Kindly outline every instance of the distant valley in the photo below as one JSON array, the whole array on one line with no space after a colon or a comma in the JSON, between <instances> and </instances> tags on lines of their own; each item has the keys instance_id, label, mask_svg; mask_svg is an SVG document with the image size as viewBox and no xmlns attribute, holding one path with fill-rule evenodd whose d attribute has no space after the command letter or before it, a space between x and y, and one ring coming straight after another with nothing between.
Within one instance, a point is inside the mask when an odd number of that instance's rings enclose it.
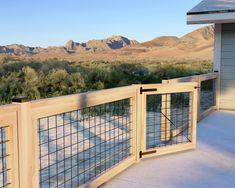
<instances>
[{"instance_id":1,"label":"distant valley","mask_svg":"<svg viewBox=\"0 0 235 188\"><path fill-rule=\"evenodd\" d=\"M100 40L93 40L83 43L76 42L72 40L68 41L64 46L43 48L39 47L28 47L23 45L15 44L4 46L0 46L0 58L6 57L33 58L42 60L56 58L63 60L78 61L84 61L103 60L107 61L126 60L145 60L168 59L192 59L213 60L214 29L213 26L208 26L194 31L179 38L174 36L164 36L153 39L153 40L141 43L136 40L131 40L125 37L116 35Z\"/></svg>"}]
</instances>

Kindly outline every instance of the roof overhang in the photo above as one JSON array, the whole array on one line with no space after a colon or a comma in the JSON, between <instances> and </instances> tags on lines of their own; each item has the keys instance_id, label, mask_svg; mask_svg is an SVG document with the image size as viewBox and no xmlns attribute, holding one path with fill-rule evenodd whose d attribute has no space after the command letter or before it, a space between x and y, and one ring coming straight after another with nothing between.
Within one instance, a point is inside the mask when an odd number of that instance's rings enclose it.
<instances>
[{"instance_id":1,"label":"roof overhang","mask_svg":"<svg viewBox=\"0 0 235 188\"><path fill-rule=\"evenodd\" d=\"M220 12L218 13L201 13L187 14L187 24L202 24L219 23L230 23L235 22L235 12Z\"/></svg>"},{"instance_id":2,"label":"roof overhang","mask_svg":"<svg viewBox=\"0 0 235 188\"><path fill-rule=\"evenodd\" d=\"M224 23L228 23L235 22L235 0L202 0L200 3L190 10L187 14L187 23L190 24L199 24Z\"/></svg>"}]
</instances>

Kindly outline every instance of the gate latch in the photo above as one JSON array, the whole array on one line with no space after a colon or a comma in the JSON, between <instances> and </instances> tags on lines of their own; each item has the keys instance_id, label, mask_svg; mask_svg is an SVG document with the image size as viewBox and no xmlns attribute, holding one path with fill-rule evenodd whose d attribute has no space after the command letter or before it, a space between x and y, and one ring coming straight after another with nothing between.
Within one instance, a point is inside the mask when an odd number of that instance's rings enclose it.
<instances>
[{"instance_id":1,"label":"gate latch","mask_svg":"<svg viewBox=\"0 0 235 188\"><path fill-rule=\"evenodd\" d=\"M144 152L140 151L139 154L139 158L142 158L143 155L147 155L157 153L157 151L155 150L153 150L151 151Z\"/></svg>"},{"instance_id":2,"label":"gate latch","mask_svg":"<svg viewBox=\"0 0 235 188\"><path fill-rule=\"evenodd\" d=\"M140 94L143 94L143 92L152 92L157 91L157 88L147 89L143 89L143 87L140 87Z\"/></svg>"}]
</instances>

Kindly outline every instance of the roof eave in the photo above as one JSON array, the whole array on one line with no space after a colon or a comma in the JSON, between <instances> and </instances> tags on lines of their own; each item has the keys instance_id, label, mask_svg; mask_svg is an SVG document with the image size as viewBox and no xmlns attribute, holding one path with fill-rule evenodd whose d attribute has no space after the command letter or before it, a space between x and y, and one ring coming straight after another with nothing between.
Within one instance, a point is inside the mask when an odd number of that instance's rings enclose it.
<instances>
[{"instance_id":1,"label":"roof eave","mask_svg":"<svg viewBox=\"0 0 235 188\"><path fill-rule=\"evenodd\" d=\"M187 24L203 24L220 23L230 23L235 22L235 12L227 12L225 13L221 12L223 13L216 13L198 14L188 14L187 17Z\"/></svg>"}]
</instances>

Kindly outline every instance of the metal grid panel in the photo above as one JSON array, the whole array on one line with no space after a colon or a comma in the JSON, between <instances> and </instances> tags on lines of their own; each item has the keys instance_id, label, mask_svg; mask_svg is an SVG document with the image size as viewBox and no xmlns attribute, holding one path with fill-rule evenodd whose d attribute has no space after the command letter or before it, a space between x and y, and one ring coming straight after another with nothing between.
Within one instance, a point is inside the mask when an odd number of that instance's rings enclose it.
<instances>
[{"instance_id":1,"label":"metal grid panel","mask_svg":"<svg viewBox=\"0 0 235 188\"><path fill-rule=\"evenodd\" d=\"M100 105L77 110L49 117L42 118L38 120L39 135L40 187L46 188L57 187L75 187L83 184L93 179L130 156L131 154L131 139L132 141L131 128L132 122L131 118L132 108L130 103L130 99L126 99Z\"/></svg>"},{"instance_id":2,"label":"metal grid panel","mask_svg":"<svg viewBox=\"0 0 235 188\"><path fill-rule=\"evenodd\" d=\"M7 157L9 157L8 153L7 155L6 146L7 142L9 142L6 137L6 129L9 127L1 127L0 130L0 188L7 188L10 184L10 182L8 180L7 175L10 170L7 166Z\"/></svg>"},{"instance_id":3,"label":"metal grid panel","mask_svg":"<svg viewBox=\"0 0 235 188\"><path fill-rule=\"evenodd\" d=\"M176 93L172 94L159 94L147 95L146 108L147 109L146 114L146 148L149 149L157 147L162 147L184 143L191 142L191 132L192 126L191 121L192 115L191 110L192 102L190 98L190 93Z\"/></svg>"},{"instance_id":4,"label":"metal grid panel","mask_svg":"<svg viewBox=\"0 0 235 188\"><path fill-rule=\"evenodd\" d=\"M200 113L201 113L207 110L213 106L215 106L215 79L211 79L211 80L202 81L201 83L200 106Z\"/></svg>"}]
</instances>

